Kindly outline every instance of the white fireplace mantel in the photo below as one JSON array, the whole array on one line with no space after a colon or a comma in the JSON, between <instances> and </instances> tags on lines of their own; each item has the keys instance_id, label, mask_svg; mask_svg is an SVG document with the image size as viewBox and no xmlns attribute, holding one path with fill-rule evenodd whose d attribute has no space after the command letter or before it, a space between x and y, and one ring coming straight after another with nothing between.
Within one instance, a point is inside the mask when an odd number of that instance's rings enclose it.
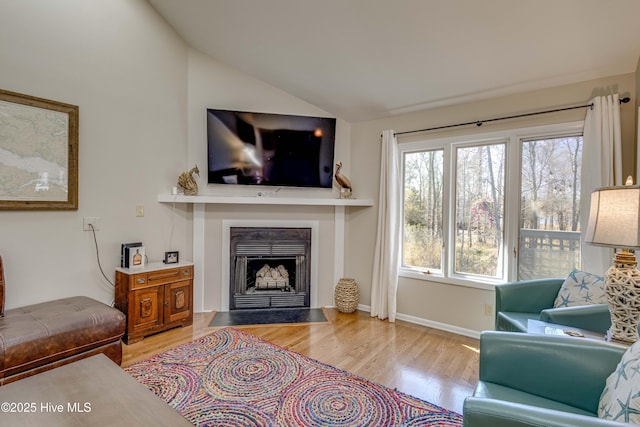
<instances>
[{"instance_id":1,"label":"white fireplace mantel","mask_svg":"<svg viewBox=\"0 0 640 427\"><path fill-rule=\"evenodd\" d=\"M267 205L330 206L360 206L362 207L373 206L374 203L372 199L350 199L328 198L279 197L236 196L202 195L193 196L181 195L161 194L157 196L159 202L172 203L215 204L244 204Z\"/></svg>"},{"instance_id":2,"label":"white fireplace mantel","mask_svg":"<svg viewBox=\"0 0 640 427\"><path fill-rule=\"evenodd\" d=\"M194 273L194 312L206 312L204 305L204 277L203 272L205 248L205 207L209 204L226 204L237 205L241 204L264 205L305 206L333 206L335 222L334 229L334 285L344 275L344 261L345 207L371 207L375 202L371 199L306 198L295 197L220 196L206 195L191 196L166 194L159 194L157 200L162 203L186 203L193 204L193 251ZM221 310L222 306L213 309Z\"/></svg>"}]
</instances>

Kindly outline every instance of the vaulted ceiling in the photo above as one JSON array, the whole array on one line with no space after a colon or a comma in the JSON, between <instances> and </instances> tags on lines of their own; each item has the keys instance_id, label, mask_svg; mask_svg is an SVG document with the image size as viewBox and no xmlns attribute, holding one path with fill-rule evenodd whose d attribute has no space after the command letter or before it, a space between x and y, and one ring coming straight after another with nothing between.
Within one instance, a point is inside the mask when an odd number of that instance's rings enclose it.
<instances>
[{"instance_id":1,"label":"vaulted ceiling","mask_svg":"<svg viewBox=\"0 0 640 427\"><path fill-rule=\"evenodd\" d=\"M640 0L175 0L147 0L193 48L350 122L369 120L399 113L516 93L620 74L634 72L640 56Z\"/></svg>"}]
</instances>

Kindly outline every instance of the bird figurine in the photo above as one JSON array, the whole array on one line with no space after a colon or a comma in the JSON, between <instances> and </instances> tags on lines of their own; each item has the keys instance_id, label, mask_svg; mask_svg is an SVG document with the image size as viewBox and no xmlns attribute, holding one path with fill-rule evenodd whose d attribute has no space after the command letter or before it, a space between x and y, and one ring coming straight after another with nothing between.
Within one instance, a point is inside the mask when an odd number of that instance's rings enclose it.
<instances>
[{"instance_id":1,"label":"bird figurine","mask_svg":"<svg viewBox=\"0 0 640 427\"><path fill-rule=\"evenodd\" d=\"M199 170L196 164L193 168L188 171L181 173L178 178L178 186L183 190L185 195L198 195L198 185L194 175L197 175L199 178Z\"/></svg>"},{"instance_id":2,"label":"bird figurine","mask_svg":"<svg viewBox=\"0 0 640 427\"><path fill-rule=\"evenodd\" d=\"M342 166L342 162L336 162L336 168L334 176L336 181L341 188L340 198L351 198L352 187L351 183L347 177L340 172Z\"/></svg>"}]
</instances>

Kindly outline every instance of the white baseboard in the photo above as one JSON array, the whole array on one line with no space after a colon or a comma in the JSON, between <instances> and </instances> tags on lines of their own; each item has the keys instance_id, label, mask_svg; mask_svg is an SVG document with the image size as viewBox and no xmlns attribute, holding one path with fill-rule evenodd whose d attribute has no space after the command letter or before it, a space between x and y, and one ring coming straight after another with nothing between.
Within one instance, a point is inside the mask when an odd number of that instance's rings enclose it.
<instances>
[{"instance_id":1,"label":"white baseboard","mask_svg":"<svg viewBox=\"0 0 640 427\"><path fill-rule=\"evenodd\" d=\"M472 330L434 321L400 313L396 313L396 319L397 319L420 325L457 334L477 339L480 339L480 331ZM358 309L363 311L370 312L370 306L359 304Z\"/></svg>"},{"instance_id":2,"label":"white baseboard","mask_svg":"<svg viewBox=\"0 0 640 427\"><path fill-rule=\"evenodd\" d=\"M463 328L447 324L400 313L396 313L396 317L397 319L420 325L427 327L444 331L477 339L480 339L480 331ZM359 304L357 309L359 310L371 313L370 306ZM335 306L325 306L328 308L338 308ZM210 310L202 312L211 312Z\"/></svg>"}]
</instances>

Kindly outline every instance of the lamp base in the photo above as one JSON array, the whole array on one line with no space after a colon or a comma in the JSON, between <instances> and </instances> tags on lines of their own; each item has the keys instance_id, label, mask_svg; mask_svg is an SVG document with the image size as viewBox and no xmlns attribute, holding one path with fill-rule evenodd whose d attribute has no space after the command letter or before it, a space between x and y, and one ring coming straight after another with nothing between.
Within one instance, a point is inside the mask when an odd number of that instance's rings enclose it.
<instances>
[{"instance_id":1,"label":"lamp base","mask_svg":"<svg viewBox=\"0 0 640 427\"><path fill-rule=\"evenodd\" d=\"M613 264L605 274L605 292L607 296L612 325L607 335L615 340L632 343L639 340L638 327L640 319L640 271L636 268L637 264L635 255L627 251L617 254Z\"/></svg>"}]
</instances>

